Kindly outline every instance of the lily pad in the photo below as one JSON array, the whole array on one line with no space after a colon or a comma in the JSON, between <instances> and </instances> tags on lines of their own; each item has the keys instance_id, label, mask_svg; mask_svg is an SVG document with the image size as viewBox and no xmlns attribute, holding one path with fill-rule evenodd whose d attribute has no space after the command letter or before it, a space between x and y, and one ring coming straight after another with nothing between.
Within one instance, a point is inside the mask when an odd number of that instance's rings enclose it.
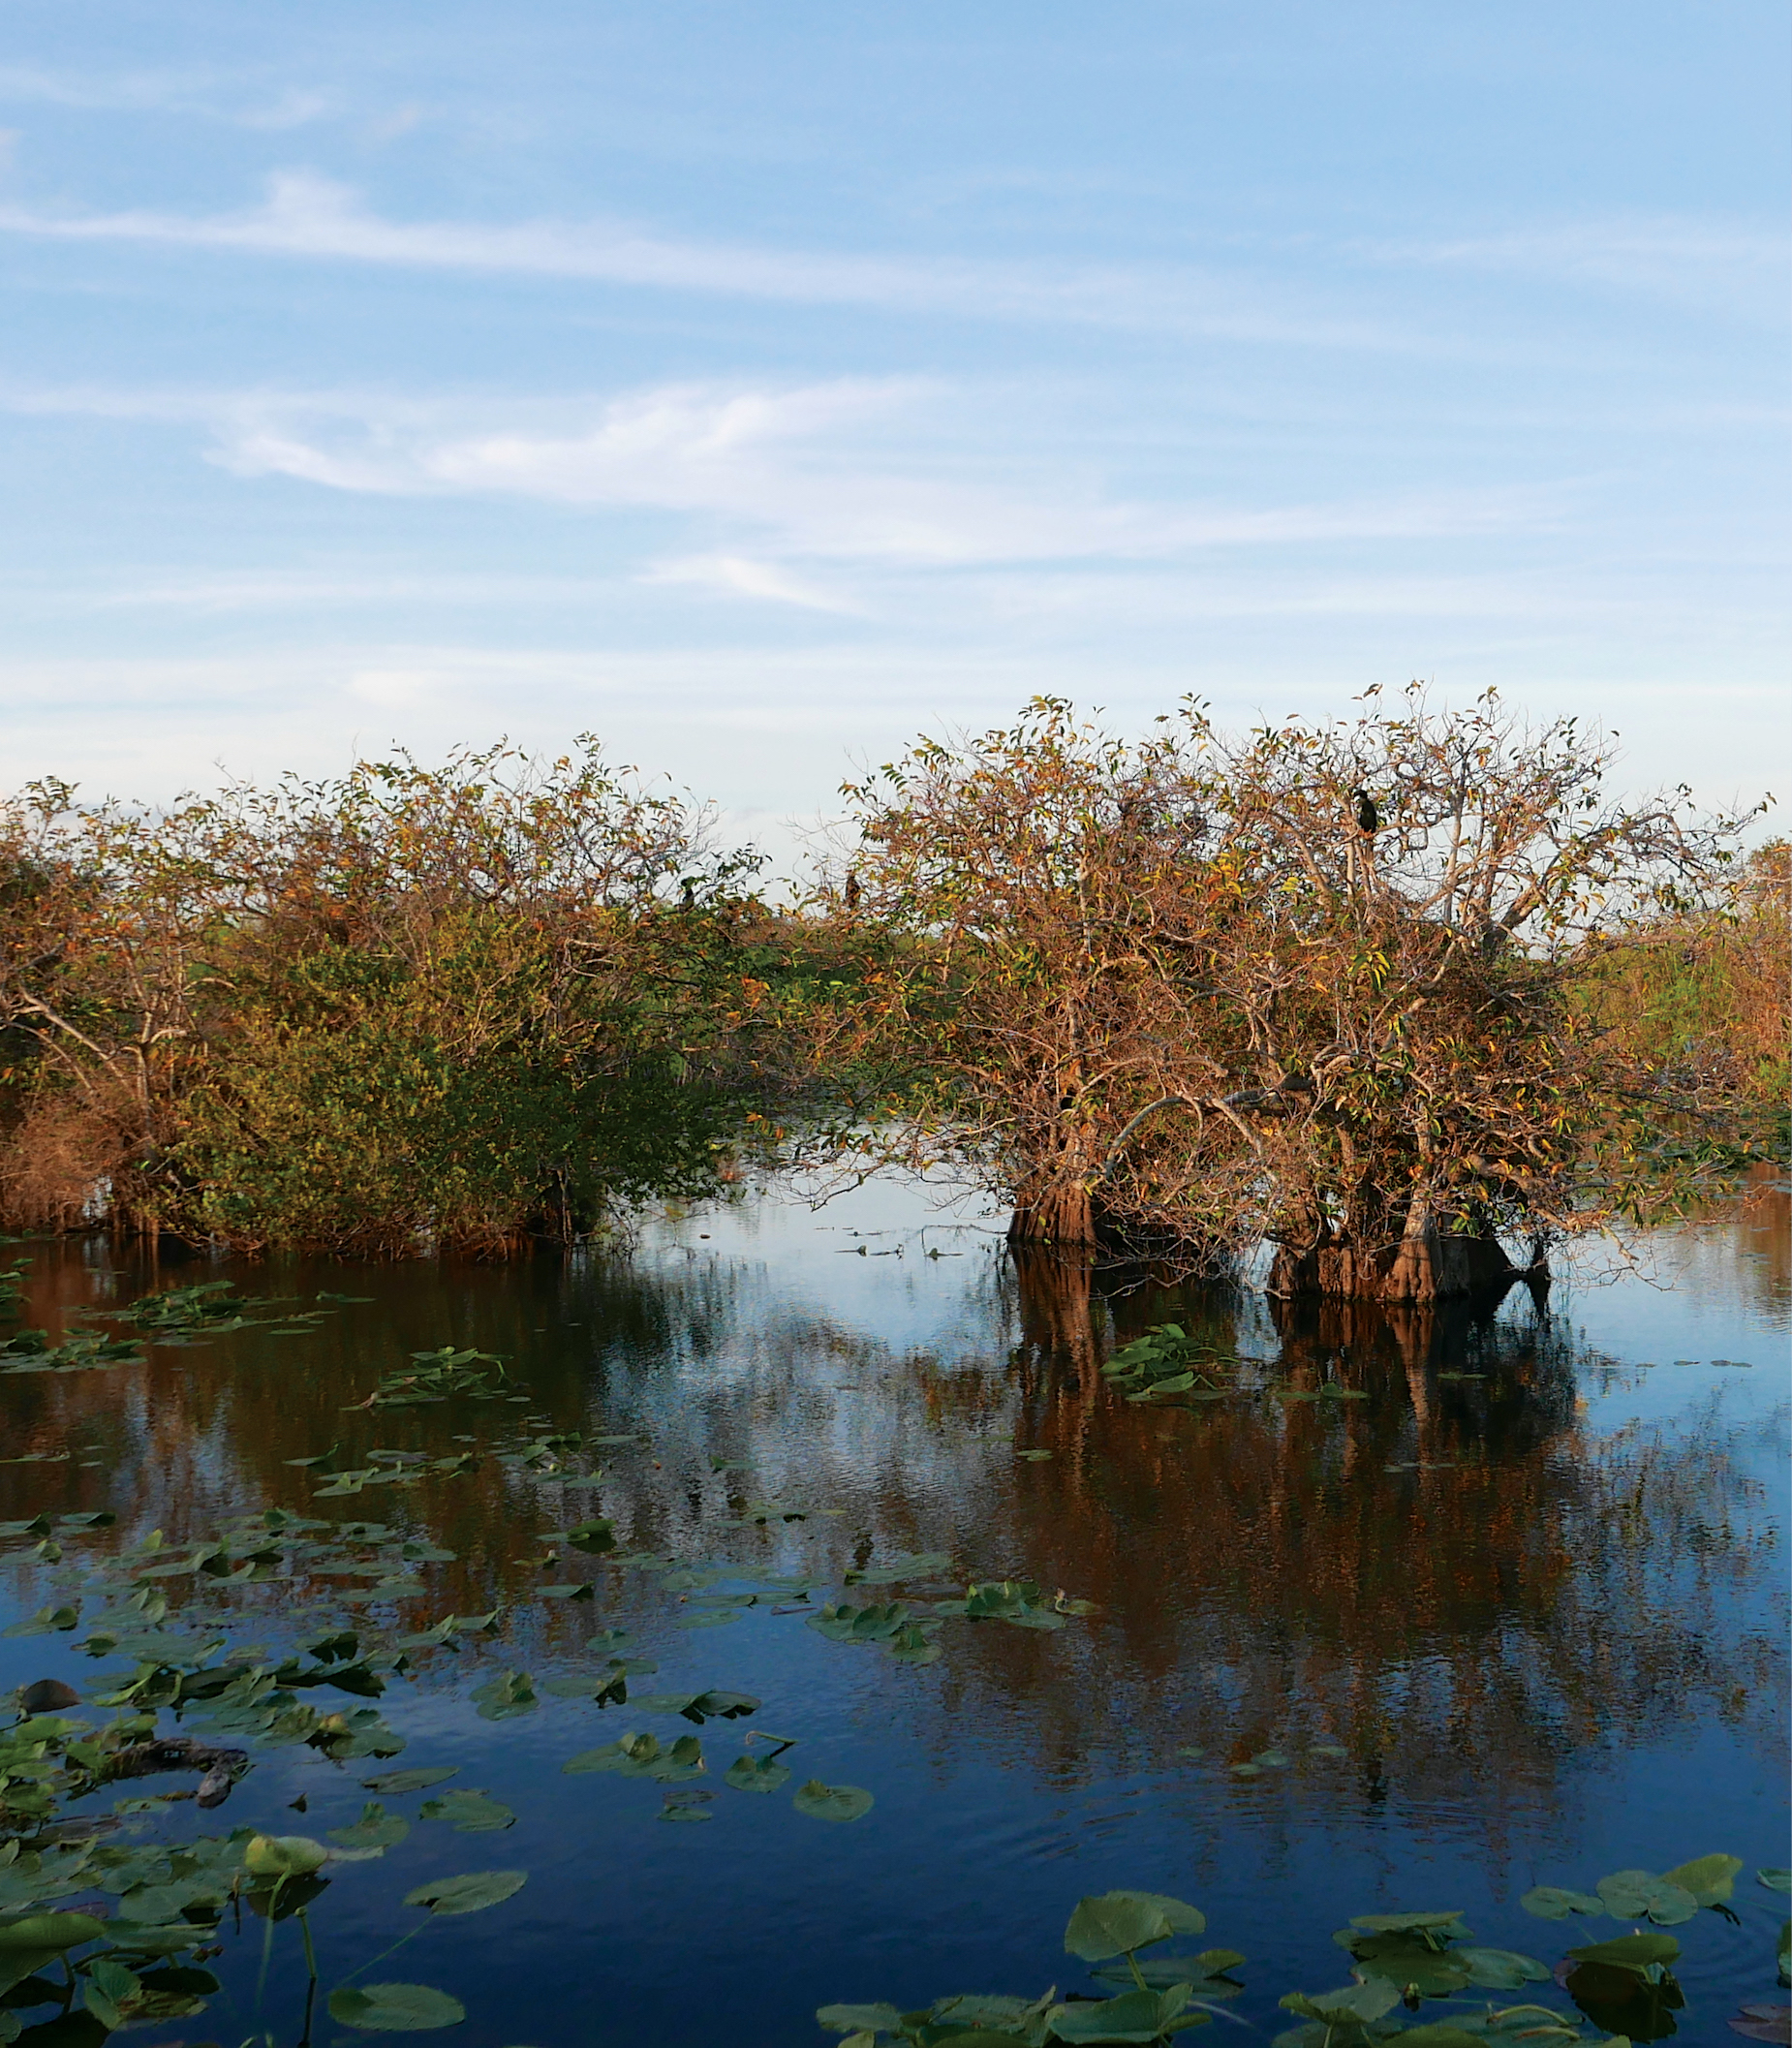
<instances>
[{"instance_id":1,"label":"lily pad","mask_svg":"<svg viewBox=\"0 0 1792 2048\"><path fill-rule=\"evenodd\" d=\"M835 2003L817 2009L816 2020L823 2028L840 2033L895 2032L902 2026L903 2015L895 2006L884 2003L867 2004Z\"/></svg>"},{"instance_id":2,"label":"lily pad","mask_svg":"<svg viewBox=\"0 0 1792 2048\"><path fill-rule=\"evenodd\" d=\"M1708 1908L1728 1900L1732 1895L1735 1878L1745 1866L1742 1858L1724 1854L1711 1854L1680 1865L1662 1875L1662 1883L1677 1885L1693 1897L1700 1908Z\"/></svg>"},{"instance_id":3,"label":"lily pad","mask_svg":"<svg viewBox=\"0 0 1792 2048\"><path fill-rule=\"evenodd\" d=\"M1169 1897L1137 1891L1116 1891L1080 1899L1065 1931L1065 1951L1090 1963L1131 1952L1177 1933L1199 1933L1205 1930L1205 1918L1199 1909Z\"/></svg>"},{"instance_id":4,"label":"lily pad","mask_svg":"<svg viewBox=\"0 0 1792 2048\"><path fill-rule=\"evenodd\" d=\"M1188 2005L1188 1987L1179 1985L1162 1992L1133 1990L1107 2001L1081 2002L1053 2007L1048 2024L1050 2032L1058 2039L1077 2043L1152 2042L1170 2030ZM1190 2015L1195 2023L1206 2022L1208 2014Z\"/></svg>"},{"instance_id":5,"label":"lily pad","mask_svg":"<svg viewBox=\"0 0 1792 2048\"><path fill-rule=\"evenodd\" d=\"M1771 2044L1773 2048L1792 2048L1792 2006L1783 2003L1753 2002L1741 2005L1737 2014L1726 2022L1731 2030L1747 2038Z\"/></svg>"},{"instance_id":6,"label":"lily pad","mask_svg":"<svg viewBox=\"0 0 1792 2048\"><path fill-rule=\"evenodd\" d=\"M439 1915L451 1916L481 1910L510 1899L527 1882L528 1873L520 1871L497 1870L430 1880L407 1893L404 1904L425 1908Z\"/></svg>"},{"instance_id":7,"label":"lily pad","mask_svg":"<svg viewBox=\"0 0 1792 2048\"><path fill-rule=\"evenodd\" d=\"M1454 1948L1450 1951L1450 1959L1468 1970L1470 1983L1489 1989L1519 1990L1528 1982L1545 1982L1550 1980L1551 1970L1537 1960L1514 1951L1470 1945Z\"/></svg>"},{"instance_id":8,"label":"lily pad","mask_svg":"<svg viewBox=\"0 0 1792 2048\"><path fill-rule=\"evenodd\" d=\"M873 1793L863 1788L850 1785L830 1785L819 1780L810 1780L797 1791L792 1802L795 1811L809 1817L838 1823L856 1821L870 1812L875 1802Z\"/></svg>"},{"instance_id":9,"label":"lily pad","mask_svg":"<svg viewBox=\"0 0 1792 2048\"><path fill-rule=\"evenodd\" d=\"M1596 1916L1605 1912L1604 1901L1598 1896L1561 1887L1542 1885L1529 1891L1518 1901L1522 1908L1537 1917L1558 1921L1566 1919L1570 1913Z\"/></svg>"},{"instance_id":10,"label":"lily pad","mask_svg":"<svg viewBox=\"0 0 1792 2048\"><path fill-rule=\"evenodd\" d=\"M1647 1917L1661 1925L1680 1924L1694 1917L1699 1908L1699 1901L1692 1893L1666 1877L1642 1870L1624 1870L1600 1878L1595 1886L1607 1911L1620 1920L1633 1920Z\"/></svg>"},{"instance_id":11,"label":"lily pad","mask_svg":"<svg viewBox=\"0 0 1792 2048\"><path fill-rule=\"evenodd\" d=\"M736 1789L757 1793L771 1793L788 1782L791 1774L790 1768L769 1757L762 1759L744 1753L724 1773L725 1783Z\"/></svg>"},{"instance_id":12,"label":"lily pad","mask_svg":"<svg viewBox=\"0 0 1792 2048\"><path fill-rule=\"evenodd\" d=\"M407 1838L411 1824L401 1816L386 1814L381 1802L371 1801L364 1804L359 1820L350 1825L326 1831L328 1840L348 1848L383 1848L395 1846Z\"/></svg>"},{"instance_id":13,"label":"lily pad","mask_svg":"<svg viewBox=\"0 0 1792 2048\"><path fill-rule=\"evenodd\" d=\"M514 1824L516 1816L513 1811L479 1789L457 1789L424 1803L419 1810L422 1818L446 1820L458 1832L501 1831Z\"/></svg>"},{"instance_id":14,"label":"lily pad","mask_svg":"<svg viewBox=\"0 0 1792 2048\"><path fill-rule=\"evenodd\" d=\"M1566 1951L1571 1960L1640 1974L1673 1963L1681 1953L1680 1942L1672 1936L1636 1933L1598 1943L1586 1945Z\"/></svg>"},{"instance_id":15,"label":"lily pad","mask_svg":"<svg viewBox=\"0 0 1792 2048\"><path fill-rule=\"evenodd\" d=\"M399 1794L428 1788L457 1774L460 1767L454 1766L406 1768L384 1774L361 1782L366 1789L386 1794Z\"/></svg>"},{"instance_id":16,"label":"lily pad","mask_svg":"<svg viewBox=\"0 0 1792 2048\"><path fill-rule=\"evenodd\" d=\"M459 2024L466 2019L466 2009L454 1997L430 1987L403 1982L340 1987L329 1995L327 2004L331 2017L339 2023L363 2031L395 2032L432 2031Z\"/></svg>"}]
</instances>

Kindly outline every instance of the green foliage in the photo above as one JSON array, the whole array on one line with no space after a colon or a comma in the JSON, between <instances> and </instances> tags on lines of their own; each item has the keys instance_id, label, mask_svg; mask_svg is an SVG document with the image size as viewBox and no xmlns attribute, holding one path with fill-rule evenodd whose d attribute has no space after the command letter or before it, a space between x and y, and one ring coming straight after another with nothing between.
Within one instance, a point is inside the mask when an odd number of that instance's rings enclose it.
<instances>
[{"instance_id":1,"label":"green foliage","mask_svg":"<svg viewBox=\"0 0 1792 2048\"><path fill-rule=\"evenodd\" d=\"M1552 1968L1529 1954L1476 1943L1458 1910L1360 1914L1332 1938L1351 1958L1353 1981L1326 1992L1287 1992L1279 2003L1301 2024L1277 2036L1273 2048L1371 2048L1396 2038L1402 2048L1480 2048L1522 2041L1533 2048L1622 2048L1627 2037L1652 2039L1675 2031L1669 2015L1684 2003L1671 1969L1682 1949L1674 1936L1640 1932L1569 1948L1562 1960L1562 1978L1576 2009L1529 2002L1502 2004L1485 1996L1551 1983ZM1064 1950L1120 1992L1104 1999L1051 1989L1036 1999L959 1994L908 2013L886 2003L836 2003L818 2010L819 2025L845 2038L841 2048L1048 2048L1048 2043L1160 2043L1208 2019L1216 2001L1239 1995L1245 1955L1229 1948L1149 1956L1176 1936L1204 1932L1206 1914L1182 1901L1147 1891L1113 1891L1078 1901L1065 1932ZM1733 1857L1714 1854L1678 1867L1677 1888L1708 1893L1699 1903L1719 1911L1741 1863ZM1602 1911L1601 1895L1623 1887L1606 1879L1598 1895L1539 1886L1523 1903L1540 1918ZM1423 2017L1426 2001L1443 2001L1444 2019Z\"/></svg>"},{"instance_id":2,"label":"green foliage","mask_svg":"<svg viewBox=\"0 0 1792 2048\"><path fill-rule=\"evenodd\" d=\"M705 813L613 775L588 741L581 754L542 764L502 748L458 754L437 771L407 760L360 763L341 780L183 799L166 814L74 808L68 789L45 785L0 811L0 869L37 877L31 889L0 890L0 1028L11 1032L10 1124L0 1100L0 1200L37 1220L66 1223L108 1209L118 1221L247 1247L294 1246L387 1255L434 1246L496 1252L534 1232L572 1238L634 1201L714 1193L738 1151L769 1133L778 1047L813 976L799 925L767 911L749 890L757 857L709 853Z\"/></svg>"}]
</instances>

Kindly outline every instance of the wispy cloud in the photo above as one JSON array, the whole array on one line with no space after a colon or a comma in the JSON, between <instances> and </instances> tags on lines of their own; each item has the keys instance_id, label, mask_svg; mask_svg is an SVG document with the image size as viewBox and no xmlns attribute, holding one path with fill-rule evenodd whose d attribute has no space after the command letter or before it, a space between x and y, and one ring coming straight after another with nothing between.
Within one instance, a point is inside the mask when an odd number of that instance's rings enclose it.
<instances>
[{"instance_id":1,"label":"wispy cloud","mask_svg":"<svg viewBox=\"0 0 1792 2048\"><path fill-rule=\"evenodd\" d=\"M816 578L820 569L947 570L1042 563L1168 562L1220 549L1485 534L1553 525L1566 501L1563 486L1368 493L1344 499L1249 505L1199 497L1147 499L1106 494L1086 476L973 430L978 393L914 379L842 379L787 388L688 383L644 388L605 400L537 401L507 418L492 402L403 400L369 394L24 392L6 400L13 409L192 422L208 432L210 461L243 479L281 477L357 496L524 499L557 507L687 515L706 543L664 555L659 538L645 574L824 609L853 611L860 601Z\"/></svg>"},{"instance_id":2,"label":"wispy cloud","mask_svg":"<svg viewBox=\"0 0 1792 2048\"><path fill-rule=\"evenodd\" d=\"M335 111L334 103L324 94L288 85L267 91L256 80L211 71L149 71L76 74L12 66L0 67L0 102L46 105L77 111L171 113L253 129L281 132L305 126Z\"/></svg>"},{"instance_id":3,"label":"wispy cloud","mask_svg":"<svg viewBox=\"0 0 1792 2048\"><path fill-rule=\"evenodd\" d=\"M351 188L305 171L271 178L264 203L236 212L197 216L146 210L107 213L54 213L16 205L0 209L0 232L75 242L121 242L472 273L538 276L660 290L978 319L1044 321L1310 346L1407 350L1424 344L1409 331L1196 266L1084 266L813 253L668 238L618 221L488 223L392 221L367 209Z\"/></svg>"},{"instance_id":4,"label":"wispy cloud","mask_svg":"<svg viewBox=\"0 0 1792 2048\"><path fill-rule=\"evenodd\" d=\"M1611 218L1529 225L1495 233L1359 245L1375 262L1546 278L1704 301L1716 290L1729 309L1737 298L1770 289L1775 315L1782 318L1785 287L1792 278L1792 234L1724 218L1660 217Z\"/></svg>"},{"instance_id":5,"label":"wispy cloud","mask_svg":"<svg viewBox=\"0 0 1792 2048\"><path fill-rule=\"evenodd\" d=\"M862 615L866 607L852 600L797 575L777 564L733 553L673 558L651 564L639 580L661 584L688 584L732 596L742 596L837 615Z\"/></svg>"}]
</instances>

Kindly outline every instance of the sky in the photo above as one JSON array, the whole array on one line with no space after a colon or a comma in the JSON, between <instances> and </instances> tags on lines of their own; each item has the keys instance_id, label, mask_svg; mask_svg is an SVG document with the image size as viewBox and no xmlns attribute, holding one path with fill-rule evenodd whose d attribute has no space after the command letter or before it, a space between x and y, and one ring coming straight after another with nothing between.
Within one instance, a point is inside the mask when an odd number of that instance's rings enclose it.
<instances>
[{"instance_id":1,"label":"sky","mask_svg":"<svg viewBox=\"0 0 1792 2048\"><path fill-rule=\"evenodd\" d=\"M0 786L46 774L153 802L228 776L324 775L403 744L426 760L502 736L553 753L580 734L721 804L730 830L784 852L850 776L925 732L1005 723L1035 692L1066 696L1132 732L1192 694L1228 725L1345 714L1358 692L1424 677L1448 703L1496 686L1515 708L1617 728L1627 788L1688 781L1711 803L1792 792L1787 607L1792 16L1781 0L1183 0L640 4L5 0L0 40Z\"/></svg>"}]
</instances>

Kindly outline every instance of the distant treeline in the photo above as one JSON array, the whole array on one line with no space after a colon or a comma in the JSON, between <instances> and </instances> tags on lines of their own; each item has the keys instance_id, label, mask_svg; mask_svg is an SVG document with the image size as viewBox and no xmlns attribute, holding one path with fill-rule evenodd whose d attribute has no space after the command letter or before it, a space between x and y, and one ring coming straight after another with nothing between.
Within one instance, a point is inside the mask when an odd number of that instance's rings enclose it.
<instances>
[{"instance_id":1,"label":"distant treeline","mask_svg":"<svg viewBox=\"0 0 1792 2048\"><path fill-rule=\"evenodd\" d=\"M917 748L847 797L837 852L802 886L766 890L757 856L719 851L704 808L606 767L594 743L552 762L496 747L428 770L406 758L145 810L35 784L0 811L0 1212L14 1228L110 1226L209 1242L393 1256L428 1248L498 1253L541 1235L572 1240L644 1199L707 1194L756 1158L958 1159L1017 1208L1017 1234L1064 1247L1127 1239L1220 1265L1268 1236L1286 1288L1425 1295L1489 1277L1500 1239L1547 1240L1639 1212L1648 1186L1698 1187L1786 1121L1787 848L1738 856L1740 820L1700 818L1679 797L1624 807L1600 793L1608 754L1570 723L1528 731L1489 697L1468 713L1436 713L1417 696L1348 721L1222 736L1190 705L1141 744L1114 740L1041 698L1008 730Z\"/></svg>"}]
</instances>

